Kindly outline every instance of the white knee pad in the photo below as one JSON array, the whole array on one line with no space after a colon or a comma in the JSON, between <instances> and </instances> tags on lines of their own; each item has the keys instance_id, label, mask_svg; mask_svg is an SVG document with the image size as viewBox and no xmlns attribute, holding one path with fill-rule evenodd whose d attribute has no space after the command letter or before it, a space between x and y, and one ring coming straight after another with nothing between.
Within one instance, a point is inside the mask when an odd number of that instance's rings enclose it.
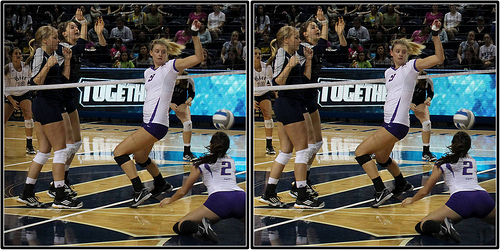
<instances>
[{"instance_id":1,"label":"white knee pad","mask_svg":"<svg viewBox=\"0 0 500 250\"><path fill-rule=\"evenodd\" d=\"M314 144L313 145L310 152L311 156L313 156L318 153L321 148L323 144L323 141L318 141L320 142L317 142Z\"/></svg>"},{"instance_id":2,"label":"white knee pad","mask_svg":"<svg viewBox=\"0 0 500 250\"><path fill-rule=\"evenodd\" d=\"M271 119L269 120L264 120L265 128L270 129L272 129L274 126L273 120Z\"/></svg>"},{"instance_id":3,"label":"white knee pad","mask_svg":"<svg viewBox=\"0 0 500 250\"><path fill-rule=\"evenodd\" d=\"M33 119L29 119L31 120L24 120L25 124L25 128L34 128L34 123Z\"/></svg>"},{"instance_id":4,"label":"white knee pad","mask_svg":"<svg viewBox=\"0 0 500 250\"><path fill-rule=\"evenodd\" d=\"M183 131L189 132L192 131L192 121L187 121L183 123Z\"/></svg>"},{"instance_id":5,"label":"white knee pad","mask_svg":"<svg viewBox=\"0 0 500 250\"><path fill-rule=\"evenodd\" d=\"M77 153L82 144L82 141L77 141L79 142L74 142L72 145L70 156L72 154L76 154L76 151Z\"/></svg>"},{"instance_id":6,"label":"white knee pad","mask_svg":"<svg viewBox=\"0 0 500 250\"><path fill-rule=\"evenodd\" d=\"M278 155L275 159L275 161L283 165L286 165L291 158L292 157L292 153L284 153L280 150Z\"/></svg>"},{"instance_id":7,"label":"white knee pad","mask_svg":"<svg viewBox=\"0 0 500 250\"><path fill-rule=\"evenodd\" d=\"M36 155L33 160L35 162L41 165L45 165L45 164L49 158L51 154L50 153L43 153L39 151L38 151Z\"/></svg>"},{"instance_id":8,"label":"white knee pad","mask_svg":"<svg viewBox=\"0 0 500 250\"><path fill-rule=\"evenodd\" d=\"M65 164L68 157L68 148L65 148L54 152L53 164L54 163L58 163Z\"/></svg>"},{"instance_id":9,"label":"white knee pad","mask_svg":"<svg viewBox=\"0 0 500 250\"><path fill-rule=\"evenodd\" d=\"M297 151L296 152L295 164L296 163L308 164L307 163L310 157L309 150L310 149L305 149Z\"/></svg>"},{"instance_id":10,"label":"white knee pad","mask_svg":"<svg viewBox=\"0 0 500 250\"><path fill-rule=\"evenodd\" d=\"M422 124L422 130L425 131L431 131L431 121L427 120L428 121L424 121Z\"/></svg>"}]
</instances>

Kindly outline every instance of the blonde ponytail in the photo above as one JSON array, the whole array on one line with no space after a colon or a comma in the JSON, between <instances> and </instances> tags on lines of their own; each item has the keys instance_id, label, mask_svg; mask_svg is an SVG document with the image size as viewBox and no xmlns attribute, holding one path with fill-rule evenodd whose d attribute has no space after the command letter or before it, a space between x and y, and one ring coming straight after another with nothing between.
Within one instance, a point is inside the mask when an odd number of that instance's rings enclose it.
<instances>
[{"instance_id":1,"label":"blonde ponytail","mask_svg":"<svg viewBox=\"0 0 500 250\"><path fill-rule=\"evenodd\" d=\"M171 41L170 39L160 38L161 39L156 39L150 42L149 49L152 50L154 46L154 45L158 44L163 45L167 48L167 51L168 55L175 55L173 56L179 55L183 52L181 51L186 47L183 45L181 45Z\"/></svg>"},{"instance_id":2,"label":"blonde ponytail","mask_svg":"<svg viewBox=\"0 0 500 250\"><path fill-rule=\"evenodd\" d=\"M28 58L26 59L25 64L28 65L30 64L33 59L36 49L34 45L33 44L35 41L35 39L31 39L28 44L29 46L30 54Z\"/></svg>"},{"instance_id":3,"label":"blonde ponytail","mask_svg":"<svg viewBox=\"0 0 500 250\"><path fill-rule=\"evenodd\" d=\"M413 55L416 56L421 54L423 49L427 46L420 44L419 44L412 42L409 39L404 38L398 39L392 41L392 43L391 45L393 49L396 44L407 46L409 55Z\"/></svg>"},{"instance_id":4,"label":"blonde ponytail","mask_svg":"<svg viewBox=\"0 0 500 250\"><path fill-rule=\"evenodd\" d=\"M288 25L284 25L286 26L281 27L277 33L276 35L276 39L273 39L270 44L272 54L271 55L270 59L268 60L268 64L270 64L275 60L277 51L279 48L283 46L284 39L289 37L296 33L298 33L298 30L294 27ZM277 45L273 44L277 43Z\"/></svg>"},{"instance_id":5,"label":"blonde ponytail","mask_svg":"<svg viewBox=\"0 0 500 250\"><path fill-rule=\"evenodd\" d=\"M49 25L48 25L40 27L37 31L36 31L34 39L30 40L28 44L30 49L30 56L26 59L25 64L30 64L33 58L37 48L41 43L44 38L46 38L52 34L52 33L57 34L57 29ZM36 46L32 44L36 42Z\"/></svg>"}]
</instances>

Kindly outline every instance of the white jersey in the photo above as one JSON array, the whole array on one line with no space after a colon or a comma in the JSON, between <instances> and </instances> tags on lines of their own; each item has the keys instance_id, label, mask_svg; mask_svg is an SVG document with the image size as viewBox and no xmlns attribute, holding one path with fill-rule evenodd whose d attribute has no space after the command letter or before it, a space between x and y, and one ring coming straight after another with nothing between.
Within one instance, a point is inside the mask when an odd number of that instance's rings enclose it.
<instances>
[{"instance_id":1,"label":"white jersey","mask_svg":"<svg viewBox=\"0 0 500 250\"><path fill-rule=\"evenodd\" d=\"M409 127L410 125L410 119L409 112L414 90L419 72L415 66L416 58L397 68L391 67L385 71L385 84L387 91L387 97L384 106L384 122L388 124L391 123L395 123L402 124Z\"/></svg>"},{"instance_id":2,"label":"white jersey","mask_svg":"<svg viewBox=\"0 0 500 250\"><path fill-rule=\"evenodd\" d=\"M4 79L5 87L12 87L27 86L30 78L31 78L31 68L29 65L25 65L25 63L21 61L21 66L22 70L20 72L15 69L12 62L7 65L8 69L7 68L5 72ZM5 97L9 96L10 95L17 96L21 96L29 91L27 90L23 90L21 91L10 91L12 92L5 91L4 93Z\"/></svg>"},{"instance_id":3,"label":"white jersey","mask_svg":"<svg viewBox=\"0 0 500 250\"><path fill-rule=\"evenodd\" d=\"M235 175L236 171L235 161L231 157L226 155L222 158L219 158L216 163L210 164L206 163L204 164L200 164L198 167L202 173L202 179L205 186L207 187L209 195L216 192L225 191L244 191L237 184Z\"/></svg>"},{"instance_id":4,"label":"white jersey","mask_svg":"<svg viewBox=\"0 0 500 250\"><path fill-rule=\"evenodd\" d=\"M486 190L478 184L477 175L477 167L475 159L470 156L471 155L467 155L463 158L460 158L457 163L452 164L448 163L442 164L440 167L443 172L444 180L446 184L450 190L450 195L460 191L465 191Z\"/></svg>"},{"instance_id":5,"label":"white jersey","mask_svg":"<svg viewBox=\"0 0 500 250\"><path fill-rule=\"evenodd\" d=\"M273 73L271 65L266 65L266 63L265 62L261 62L261 71L256 71L254 68L254 86L257 87L271 86L272 84ZM261 96L269 91L255 90L254 92L254 96Z\"/></svg>"},{"instance_id":6,"label":"white jersey","mask_svg":"<svg viewBox=\"0 0 500 250\"><path fill-rule=\"evenodd\" d=\"M161 124L168 127L169 125L169 109L176 80L178 75L178 71L174 65L176 60L170 60L155 70L152 66L144 71L146 96L143 108L143 122L147 124L150 123L154 123Z\"/></svg>"}]
</instances>

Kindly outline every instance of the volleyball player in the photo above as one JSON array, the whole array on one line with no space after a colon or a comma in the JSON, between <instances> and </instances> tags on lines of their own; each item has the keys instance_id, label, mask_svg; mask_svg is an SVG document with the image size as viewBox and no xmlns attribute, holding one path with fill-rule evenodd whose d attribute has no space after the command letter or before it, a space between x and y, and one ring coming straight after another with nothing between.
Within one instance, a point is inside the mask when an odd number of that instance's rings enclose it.
<instances>
[{"instance_id":1,"label":"volleyball player","mask_svg":"<svg viewBox=\"0 0 500 250\"><path fill-rule=\"evenodd\" d=\"M305 60L302 47L307 47L312 49L314 53L312 63L311 83L317 83L322 66L322 57L328 47L328 21L325 17L322 10L319 6L317 10L316 19L322 24L321 33L316 23L312 21L308 21L302 24L299 30L300 37L302 42L299 47L298 54L301 65ZM321 129L321 120L317 104L318 100L318 88L309 88L304 90L305 105L307 110L304 114L307 127L308 141L308 147L310 151L310 157L307 163L307 188L308 192L315 196L319 195L313 188L310 178L310 170L317 153L323 145ZM343 34L345 26L342 16L335 25L335 30L339 38L341 46L346 47L347 43ZM289 194L296 199L297 192L295 183L293 183Z\"/></svg>"},{"instance_id":2,"label":"volleyball player","mask_svg":"<svg viewBox=\"0 0 500 250\"><path fill-rule=\"evenodd\" d=\"M55 194L54 201L52 205L53 208L79 208L83 206L83 203L73 198L64 189L65 165L67 158L68 149L66 147L65 127L62 116L64 109L63 102L63 92L59 89L53 90L40 90L36 91L36 96L33 101L33 112L35 119L35 128L37 133L38 145L39 150L33 160L29 168L28 174L23 191L17 200L30 206L37 207L42 207L44 204L40 202L34 193L34 187L41 169L50 156L51 149L54 148L54 154L52 168L55 190ZM70 61L72 54L71 50L67 48L63 48L64 61L59 65L55 51L57 50L59 41L58 37L57 30L51 26L42 26L37 31L34 38L30 42L30 56L26 63L32 62L32 77L29 84L45 85L52 84L59 84L67 82L70 77ZM35 39L40 47L35 50L33 46Z\"/></svg>"},{"instance_id":3,"label":"volleyball player","mask_svg":"<svg viewBox=\"0 0 500 250\"><path fill-rule=\"evenodd\" d=\"M409 130L409 112L413 93L418 75L420 71L434 66L444 61L444 55L442 45L438 35L438 31L441 26L441 22L437 19L433 23L432 37L435 49L435 54L423 59L413 59L408 61L409 55L419 55L425 46L414 43L406 39L398 39L392 41L391 53L395 65L385 71L385 77L387 93L387 97L384 107L384 123L383 127L367 138L355 149L355 158L358 163L365 171L374 184L375 190L374 200L371 206L376 208L392 197L413 190L413 185L407 182L400 171L398 164L389 157L395 143L403 139L407 134ZM372 159L371 154L375 154L375 160L382 167L387 169L395 179L395 187L391 192L385 185L379 175L376 164Z\"/></svg>"},{"instance_id":4,"label":"volleyball player","mask_svg":"<svg viewBox=\"0 0 500 250\"><path fill-rule=\"evenodd\" d=\"M431 105L431 101L434 95L433 80L429 78L427 79L419 79L416 84L410 108L414 112L416 117L418 118L422 125L422 137L423 147L422 160L432 161L436 161L438 159L430 151L431 122L430 120L429 107ZM419 75L427 75L426 71L421 71Z\"/></svg>"},{"instance_id":5,"label":"volleyball player","mask_svg":"<svg viewBox=\"0 0 500 250\"><path fill-rule=\"evenodd\" d=\"M430 234L435 234L449 237L455 241L460 243L460 237L453 224L468 218L478 218L490 224L494 225L496 220L496 209L495 202L488 192L478 184L477 173L477 165L475 159L468 154L471 144L471 138L466 132L460 131L453 136L451 145L449 146L450 152L438 160L434 166L432 173L425 185L412 197L406 198L401 204L403 207L413 203L427 196L442 176L450 191L450 197L446 203L426 216L416 224L415 229L418 233L425 235Z\"/></svg>"},{"instance_id":6,"label":"volleyball player","mask_svg":"<svg viewBox=\"0 0 500 250\"><path fill-rule=\"evenodd\" d=\"M183 137L184 147L183 160L189 161L193 161L197 159L197 158L191 151L192 124L191 117L190 107L195 96L195 85L194 81L191 77L190 79L181 79L177 80L175 85L171 103L170 104L170 108L174 111L176 115L183 124ZM187 72L181 71L178 75L187 75Z\"/></svg>"},{"instance_id":7,"label":"volleyball player","mask_svg":"<svg viewBox=\"0 0 500 250\"><path fill-rule=\"evenodd\" d=\"M254 108L261 110L264 118L264 122L266 139L266 154L271 155L275 155L276 153L272 144L274 123L272 117L271 91L261 92L254 91ZM273 73L271 65L261 61L262 58L260 49L256 47L254 50L254 87L270 86L271 84Z\"/></svg>"},{"instance_id":8,"label":"volleyball player","mask_svg":"<svg viewBox=\"0 0 500 250\"><path fill-rule=\"evenodd\" d=\"M10 91L12 92L5 91L4 125L6 124L15 109L16 110L21 109L24 118L26 139L26 153L31 154L37 154L32 145L34 122L32 116L32 109L31 92L26 90L24 91ZM6 65L4 70L5 74L4 79L5 87L10 87L27 86L28 82L31 77L31 70L30 66L22 61L22 53L20 49L15 47L9 51L9 55L12 61Z\"/></svg>"},{"instance_id":9,"label":"volleyball player","mask_svg":"<svg viewBox=\"0 0 500 250\"><path fill-rule=\"evenodd\" d=\"M244 221L246 196L244 191L237 185L235 173L236 171L235 162L231 157L226 154L230 144L230 138L223 132L216 132L212 137L208 147L209 153L196 160L187 179L171 198L165 198L160 203L160 207L170 204L185 196L202 175L203 184L208 188L208 197L203 205L190 212L173 225L173 229L177 234L190 235L197 233L207 237L212 241L217 242L217 236L211 227L211 223L216 223L223 219L234 218Z\"/></svg>"},{"instance_id":10,"label":"volleyball player","mask_svg":"<svg viewBox=\"0 0 500 250\"><path fill-rule=\"evenodd\" d=\"M129 207L136 208L147 199L152 196L156 196L165 191L171 190L172 186L167 182L163 178L156 163L148 157L154 143L162 139L168 131L169 121L169 108L175 83L179 72L196 65L203 60L203 50L198 35L198 31L200 24L199 20L194 20L191 27L192 31L192 37L196 54L186 58L178 59L168 60L169 55L175 56L180 54L185 47L163 38L154 40L150 43L150 52L155 65L147 69L144 73L146 92L146 96L143 109L143 126L123 140L114 150L114 158L118 165L122 168L132 184L134 192L133 199ZM138 165L146 169L154 179L154 189L150 191L146 188L139 177L134 163L128 155L134 154L134 159Z\"/></svg>"},{"instance_id":11,"label":"volleyball player","mask_svg":"<svg viewBox=\"0 0 500 250\"><path fill-rule=\"evenodd\" d=\"M72 51L70 75L69 83L77 83L80 79L80 73L81 61L87 42L87 30L88 28L86 19L83 17L81 9L78 8L74 19L82 25L80 31L76 23L72 21L61 22L58 27L58 34L60 41L58 48L56 52L58 56L58 61L65 60L62 56L62 51L64 47L70 48ZM62 116L65 123L66 133L66 146L68 150L68 158L65 164L65 190L72 196L76 196L77 192L73 190L69 180L69 169L75 155L82 143L81 139L80 122L78 111L74 102L75 97L79 92L77 88L66 88L62 89L64 110ZM100 42L98 48L102 48L106 45L106 41L102 33L104 26L104 22L100 16L96 21L94 29L98 36ZM53 198L55 194L53 183L51 183L47 194Z\"/></svg>"},{"instance_id":12,"label":"volleyball player","mask_svg":"<svg viewBox=\"0 0 500 250\"><path fill-rule=\"evenodd\" d=\"M297 208L320 208L324 207L324 202L317 199L310 195L307 191L307 171L306 167L309 156L307 142L306 124L303 114L305 111L303 90L280 90L274 105L274 109L278 125L278 132L280 143L280 151L273 164L268 181L265 192L260 199L260 201L275 207L284 207L285 205L277 195L276 190L277 184L284 167L288 162L292 156L292 152L295 147L296 152L296 156L294 168L295 182L297 186L297 197L294 206ZM302 84L310 81L313 52L310 48L304 47L304 55L306 59L303 65L300 65L298 57L296 53L299 48L299 33L294 27L288 26L284 26L278 31L276 40L271 41L272 55L268 62L274 63L273 84L283 85Z\"/></svg>"}]
</instances>

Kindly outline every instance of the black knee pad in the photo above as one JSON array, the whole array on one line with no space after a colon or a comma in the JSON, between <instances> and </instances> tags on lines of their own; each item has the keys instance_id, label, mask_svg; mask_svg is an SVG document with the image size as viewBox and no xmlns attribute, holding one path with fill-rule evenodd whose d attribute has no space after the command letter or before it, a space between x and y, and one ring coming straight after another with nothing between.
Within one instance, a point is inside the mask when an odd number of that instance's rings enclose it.
<instances>
[{"instance_id":1,"label":"black knee pad","mask_svg":"<svg viewBox=\"0 0 500 250\"><path fill-rule=\"evenodd\" d=\"M362 155L362 156L355 157L355 159L358 163L361 167L362 166L366 163L372 160L371 156L367 154L366 155Z\"/></svg>"},{"instance_id":2,"label":"black knee pad","mask_svg":"<svg viewBox=\"0 0 500 250\"><path fill-rule=\"evenodd\" d=\"M440 231L441 227L441 222L431 220L427 220L422 223L422 234L427 235L434 233L438 233Z\"/></svg>"},{"instance_id":3,"label":"black knee pad","mask_svg":"<svg viewBox=\"0 0 500 250\"><path fill-rule=\"evenodd\" d=\"M392 163L392 158L388 157L390 158L384 163L381 163L377 162L381 167L386 168Z\"/></svg>"},{"instance_id":4,"label":"black knee pad","mask_svg":"<svg viewBox=\"0 0 500 250\"><path fill-rule=\"evenodd\" d=\"M183 222L182 222L179 228L180 230L180 234L190 235L197 232L198 230L198 223L191 221L187 220Z\"/></svg>"},{"instance_id":5,"label":"black knee pad","mask_svg":"<svg viewBox=\"0 0 500 250\"><path fill-rule=\"evenodd\" d=\"M179 222L176 222L173 227L173 231L177 234L180 235L180 232L178 228Z\"/></svg>"},{"instance_id":6,"label":"black knee pad","mask_svg":"<svg viewBox=\"0 0 500 250\"><path fill-rule=\"evenodd\" d=\"M130 155L122 155L120 156L114 157L115 160L119 166L121 166L125 163L131 160L129 156Z\"/></svg>"},{"instance_id":7,"label":"black knee pad","mask_svg":"<svg viewBox=\"0 0 500 250\"><path fill-rule=\"evenodd\" d=\"M416 232L420 233L418 234L423 234L422 230L421 229L421 222L418 222L415 227Z\"/></svg>"},{"instance_id":8,"label":"black knee pad","mask_svg":"<svg viewBox=\"0 0 500 250\"><path fill-rule=\"evenodd\" d=\"M136 164L143 168L147 168L151 162L151 159L148 157L147 161L143 163L140 163L136 161Z\"/></svg>"}]
</instances>

